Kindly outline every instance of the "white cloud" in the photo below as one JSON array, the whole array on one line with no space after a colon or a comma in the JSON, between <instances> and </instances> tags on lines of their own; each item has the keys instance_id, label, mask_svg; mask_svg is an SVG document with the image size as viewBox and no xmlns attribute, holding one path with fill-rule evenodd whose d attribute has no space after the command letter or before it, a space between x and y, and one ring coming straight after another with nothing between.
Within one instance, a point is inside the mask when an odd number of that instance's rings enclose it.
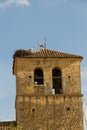
<instances>
[{"instance_id":1,"label":"white cloud","mask_svg":"<svg viewBox=\"0 0 87 130\"><path fill-rule=\"evenodd\" d=\"M1 0L0 3L0 8L6 7L7 6L11 6L9 5L14 4L22 6L29 6L30 5L29 0Z\"/></svg>"},{"instance_id":2,"label":"white cloud","mask_svg":"<svg viewBox=\"0 0 87 130\"><path fill-rule=\"evenodd\" d=\"M19 5L29 6L30 4L28 0L15 0L15 2L18 6Z\"/></svg>"}]
</instances>

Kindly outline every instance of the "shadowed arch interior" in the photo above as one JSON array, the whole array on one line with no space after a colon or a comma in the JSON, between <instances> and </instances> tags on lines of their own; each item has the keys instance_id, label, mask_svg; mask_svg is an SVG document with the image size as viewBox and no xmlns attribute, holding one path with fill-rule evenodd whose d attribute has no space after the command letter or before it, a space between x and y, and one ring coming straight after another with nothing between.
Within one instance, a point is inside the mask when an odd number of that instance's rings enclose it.
<instances>
[{"instance_id":1,"label":"shadowed arch interior","mask_svg":"<svg viewBox=\"0 0 87 130\"><path fill-rule=\"evenodd\" d=\"M53 89L55 89L55 94L59 94L62 93L62 86L61 82L62 78L61 80L62 75L61 77L61 71L59 69L55 68L52 70L52 77L53 85Z\"/></svg>"},{"instance_id":2,"label":"shadowed arch interior","mask_svg":"<svg viewBox=\"0 0 87 130\"><path fill-rule=\"evenodd\" d=\"M43 71L39 68L36 68L34 71L34 83L37 84L43 84L43 79L44 79L43 75Z\"/></svg>"}]
</instances>

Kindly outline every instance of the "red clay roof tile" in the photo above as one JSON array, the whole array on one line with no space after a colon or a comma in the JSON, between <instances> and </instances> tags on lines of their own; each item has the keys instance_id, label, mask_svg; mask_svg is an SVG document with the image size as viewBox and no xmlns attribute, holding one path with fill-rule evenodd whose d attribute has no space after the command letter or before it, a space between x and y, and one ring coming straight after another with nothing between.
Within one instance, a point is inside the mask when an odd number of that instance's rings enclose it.
<instances>
[{"instance_id":1,"label":"red clay roof tile","mask_svg":"<svg viewBox=\"0 0 87 130\"><path fill-rule=\"evenodd\" d=\"M46 49L42 49L35 52L32 52L28 50L18 50L14 53L13 57L35 57L37 58L40 57L38 58L43 57L56 58L84 58L82 56L73 54L70 54L62 52L51 50L44 48Z\"/></svg>"}]
</instances>

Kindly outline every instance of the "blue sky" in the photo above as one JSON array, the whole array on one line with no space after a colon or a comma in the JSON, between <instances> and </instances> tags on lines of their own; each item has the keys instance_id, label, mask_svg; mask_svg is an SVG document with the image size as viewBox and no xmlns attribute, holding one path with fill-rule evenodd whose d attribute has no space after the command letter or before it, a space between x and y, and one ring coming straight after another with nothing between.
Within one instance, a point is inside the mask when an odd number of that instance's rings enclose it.
<instances>
[{"instance_id":1,"label":"blue sky","mask_svg":"<svg viewBox=\"0 0 87 130\"><path fill-rule=\"evenodd\" d=\"M85 104L87 101L87 49L87 0L0 0L0 46L1 44L0 51L0 71L2 75L0 77L0 120L11 120L15 119L15 110L14 106L15 98L15 77L12 73L13 56L14 52L18 49L30 49L33 45L35 48L35 50L39 49L38 44L36 43L40 42L44 43L44 38L46 35L47 41L47 48L49 49L61 51L76 54L82 55L84 58L81 63L81 77L82 93L84 94L83 101ZM87 116L87 113L84 114Z\"/></svg>"}]
</instances>

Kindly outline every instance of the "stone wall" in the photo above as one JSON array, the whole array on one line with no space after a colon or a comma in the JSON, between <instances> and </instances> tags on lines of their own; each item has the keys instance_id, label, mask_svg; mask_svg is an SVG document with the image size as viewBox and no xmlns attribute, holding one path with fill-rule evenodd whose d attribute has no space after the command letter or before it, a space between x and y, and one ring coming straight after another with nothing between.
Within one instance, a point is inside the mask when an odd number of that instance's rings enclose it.
<instances>
[{"instance_id":1,"label":"stone wall","mask_svg":"<svg viewBox=\"0 0 87 130\"><path fill-rule=\"evenodd\" d=\"M22 94L35 94L34 81L34 72L35 68L41 68L43 70L44 74L44 89L47 90L47 86L49 89L51 93L53 87L52 80L52 71L55 67L60 69L62 73L62 90L64 94L68 93L70 94L75 93L73 94L81 93L80 75L80 63L81 59L79 58L42 58L44 59L38 58L15 58L14 75L15 73L16 77L17 95ZM48 83L48 87L47 85Z\"/></svg>"},{"instance_id":2,"label":"stone wall","mask_svg":"<svg viewBox=\"0 0 87 130\"><path fill-rule=\"evenodd\" d=\"M14 63L14 73L16 77L16 113L17 125L22 127L26 130L83 130L83 120L82 99L81 89L80 78L80 66L81 58L39 58L20 58L16 57ZM55 67L61 70L62 76L62 89L63 93L61 94L52 94L53 85L52 80L52 71ZM37 67L43 70L44 76L44 84L38 85L37 86L34 82L34 71Z\"/></svg>"},{"instance_id":3,"label":"stone wall","mask_svg":"<svg viewBox=\"0 0 87 130\"><path fill-rule=\"evenodd\" d=\"M17 110L17 125L22 127L27 130L83 130L83 125L82 108L82 95L60 95L38 96L30 96L27 95L23 96L17 96L16 106Z\"/></svg>"}]
</instances>

